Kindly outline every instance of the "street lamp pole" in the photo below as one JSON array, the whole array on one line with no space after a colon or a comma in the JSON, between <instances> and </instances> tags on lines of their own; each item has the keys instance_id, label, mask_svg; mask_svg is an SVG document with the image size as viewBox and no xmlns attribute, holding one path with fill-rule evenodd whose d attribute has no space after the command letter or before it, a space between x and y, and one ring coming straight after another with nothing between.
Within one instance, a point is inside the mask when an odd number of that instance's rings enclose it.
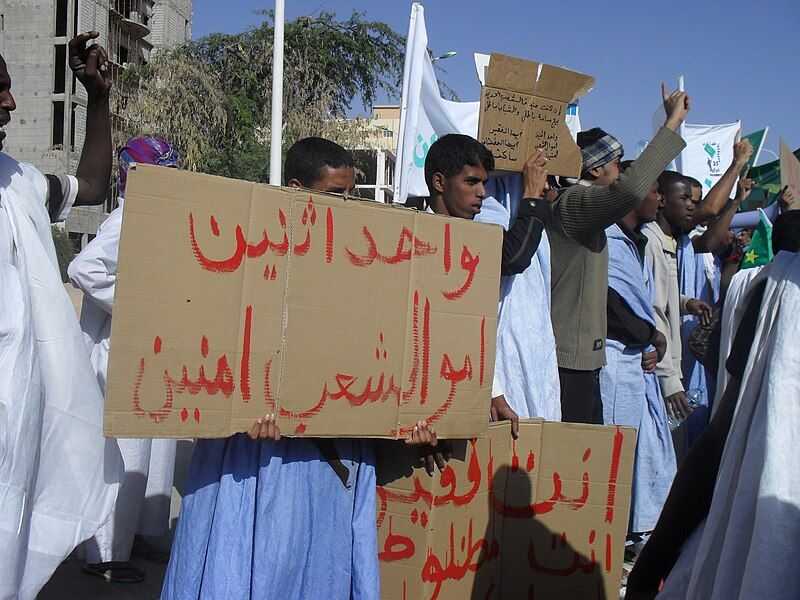
<instances>
[{"instance_id":1,"label":"street lamp pole","mask_svg":"<svg viewBox=\"0 0 800 600\"><path fill-rule=\"evenodd\" d=\"M271 105L271 128L269 184L279 186L281 182L282 130L282 123L284 48L284 21L285 17L284 0L275 0L275 7L274 45L273 50L273 81Z\"/></svg>"}]
</instances>

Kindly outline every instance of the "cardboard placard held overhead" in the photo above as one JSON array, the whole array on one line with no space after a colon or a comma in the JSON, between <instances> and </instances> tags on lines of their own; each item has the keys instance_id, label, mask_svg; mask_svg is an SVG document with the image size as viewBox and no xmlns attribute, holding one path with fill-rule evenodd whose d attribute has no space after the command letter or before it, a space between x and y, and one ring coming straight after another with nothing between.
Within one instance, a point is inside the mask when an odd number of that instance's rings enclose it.
<instances>
[{"instance_id":1,"label":"cardboard placard held overhead","mask_svg":"<svg viewBox=\"0 0 800 600\"><path fill-rule=\"evenodd\" d=\"M800 209L800 161L794 154L785 140L781 139L780 146L780 161L781 187L788 187L794 196L795 200L790 209L796 210Z\"/></svg>"},{"instance_id":2,"label":"cardboard placard held overhead","mask_svg":"<svg viewBox=\"0 0 800 600\"><path fill-rule=\"evenodd\" d=\"M378 481L377 498L378 546L381 575L381 598L403 600L410 598L431 600L455 598L499 599L503 598L604 599L618 598L629 515L636 432L633 428L546 422L533 419L520 421L520 439L512 440L510 422L491 423L486 438L453 442L453 455L444 472L431 479L418 464L411 450L379 452L376 467Z\"/></svg>"},{"instance_id":3,"label":"cardboard placard held overhead","mask_svg":"<svg viewBox=\"0 0 800 600\"><path fill-rule=\"evenodd\" d=\"M486 432L493 372L502 230L498 227L304 190L274 187L139 164L129 175L122 228L106 397L105 434L110 437L222 437L250 429L258 417L275 411L282 434L324 437L405 437L420 419L433 423L440 437L469 437Z\"/></svg>"},{"instance_id":4,"label":"cardboard placard held overhead","mask_svg":"<svg viewBox=\"0 0 800 600\"><path fill-rule=\"evenodd\" d=\"M579 178L582 164L580 151L573 139L565 122L568 105L590 91L596 78L573 71L536 62L493 53L487 70L486 83L482 89L478 138L494 154L496 171L521 172L526 161L537 149L543 149L548 159L546 167L550 174Z\"/></svg>"}]
</instances>

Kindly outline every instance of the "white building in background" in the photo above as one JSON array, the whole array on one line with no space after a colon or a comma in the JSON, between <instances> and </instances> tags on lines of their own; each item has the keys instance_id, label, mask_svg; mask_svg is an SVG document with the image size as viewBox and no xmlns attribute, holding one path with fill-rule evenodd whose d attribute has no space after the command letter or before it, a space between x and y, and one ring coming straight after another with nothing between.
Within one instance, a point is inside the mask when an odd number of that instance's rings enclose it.
<instances>
[{"instance_id":1,"label":"white building in background","mask_svg":"<svg viewBox=\"0 0 800 600\"><path fill-rule=\"evenodd\" d=\"M394 175L396 156L392 150L383 148L357 148L351 150L358 170L356 179L355 192L358 197L377 201L383 203L392 203L394 195Z\"/></svg>"},{"instance_id":2,"label":"white building in background","mask_svg":"<svg viewBox=\"0 0 800 600\"><path fill-rule=\"evenodd\" d=\"M8 135L4 150L18 160L33 164L46 173L75 173L84 138L86 96L84 90L74 79L67 63L67 43L77 33L94 30L100 32L99 43L106 47L110 56L112 77L117 78L128 65L145 63L154 50L181 45L191 37L192 0L0 0L0 52L6 60L12 79L12 90L18 107L6 129ZM105 207L85 207L73 210L66 226L73 237L85 244L112 207L110 198Z\"/></svg>"},{"instance_id":3,"label":"white building in background","mask_svg":"<svg viewBox=\"0 0 800 600\"><path fill-rule=\"evenodd\" d=\"M372 105L372 116L367 120L367 131L368 139L367 144L369 147L382 148L396 152L400 123L400 105L390 105Z\"/></svg>"},{"instance_id":4,"label":"white building in background","mask_svg":"<svg viewBox=\"0 0 800 600\"><path fill-rule=\"evenodd\" d=\"M366 121L366 137L364 147L352 149L358 171L356 190L358 196L385 203L392 203L397 142L400 122L400 105L372 105L372 115Z\"/></svg>"}]
</instances>

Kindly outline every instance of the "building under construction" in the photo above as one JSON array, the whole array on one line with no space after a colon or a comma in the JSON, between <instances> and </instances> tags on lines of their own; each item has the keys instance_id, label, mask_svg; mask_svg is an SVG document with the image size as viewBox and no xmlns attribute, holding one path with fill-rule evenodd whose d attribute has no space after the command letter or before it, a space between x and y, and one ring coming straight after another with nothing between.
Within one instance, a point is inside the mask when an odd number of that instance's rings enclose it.
<instances>
[{"instance_id":1,"label":"building under construction","mask_svg":"<svg viewBox=\"0 0 800 600\"><path fill-rule=\"evenodd\" d=\"M18 107L8 128L8 139L4 149L17 160L33 164L45 173L75 173L84 138L86 95L68 68L67 42L78 33L95 30L100 33L99 41L109 52L112 78L116 80L127 67L147 62L152 52L161 48L178 46L190 39L192 0L0 0L0 51L7 62ZM72 211L66 225L77 246L85 244L111 209L115 200L111 194L104 207L79 207ZM112 128L120 120L112 118Z\"/></svg>"}]
</instances>

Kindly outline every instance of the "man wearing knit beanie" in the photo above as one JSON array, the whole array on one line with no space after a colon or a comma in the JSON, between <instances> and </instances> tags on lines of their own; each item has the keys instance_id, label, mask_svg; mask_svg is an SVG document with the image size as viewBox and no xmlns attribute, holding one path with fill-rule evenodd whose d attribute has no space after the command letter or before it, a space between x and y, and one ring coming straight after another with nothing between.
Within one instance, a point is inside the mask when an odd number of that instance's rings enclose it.
<instances>
[{"instance_id":1,"label":"man wearing knit beanie","mask_svg":"<svg viewBox=\"0 0 800 600\"><path fill-rule=\"evenodd\" d=\"M678 91L671 93L662 84L662 98L668 119L639 158L620 176L618 164L623 152L620 142L599 128L578 134L583 160L581 181L561 190L552 207L554 218L547 230L551 245L552 321L556 340L561 390L562 421L603 424L603 414L599 383L599 370L605 365L606 307L608 280L608 256L605 229L633 210L647 195L653 182L686 144L676 133L691 105L687 93Z\"/></svg>"}]
</instances>

